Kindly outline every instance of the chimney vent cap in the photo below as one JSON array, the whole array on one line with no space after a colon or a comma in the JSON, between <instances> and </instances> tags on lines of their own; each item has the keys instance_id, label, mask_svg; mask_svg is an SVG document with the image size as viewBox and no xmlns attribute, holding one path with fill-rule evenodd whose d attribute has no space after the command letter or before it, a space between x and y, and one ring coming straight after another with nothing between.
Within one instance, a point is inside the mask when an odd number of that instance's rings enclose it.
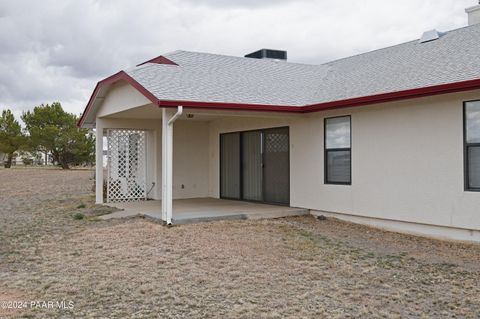
<instances>
[{"instance_id":1,"label":"chimney vent cap","mask_svg":"<svg viewBox=\"0 0 480 319\"><path fill-rule=\"evenodd\" d=\"M479 4L472 7L466 8L465 11L468 15L468 24L469 26L473 25L480 24L480 2L479 0Z\"/></svg>"}]
</instances>

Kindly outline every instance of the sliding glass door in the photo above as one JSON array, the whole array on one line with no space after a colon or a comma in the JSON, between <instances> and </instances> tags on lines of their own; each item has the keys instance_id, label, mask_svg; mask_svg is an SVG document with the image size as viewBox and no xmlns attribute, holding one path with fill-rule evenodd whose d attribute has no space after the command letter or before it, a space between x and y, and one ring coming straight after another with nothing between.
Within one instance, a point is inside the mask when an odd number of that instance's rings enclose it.
<instances>
[{"instance_id":1,"label":"sliding glass door","mask_svg":"<svg viewBox=\"0 0 480 319\"><path fill-rule=\"evenodd\" d=\"M240 185L241 180L240 175L240 133L233 133L231 134L225 134L221 135L220 143L221 153L221 163L220 167L221 173L220 172L221 180L221 195L223 198L240 199L241 190Z\"/></svg>"},{"instance_id":2,"label":"sliding glass door","mask_svg":"<svg viewBox=\"0 0 480 319\"><path fill-rule=\"evenodd\" d=\"M289 204L289 184L289 135L288 128L276 128L274 129L269 129L264 131L264 162L265 162L263 174L264 182L264 201L271 203Z\"/></svg>"},{"instance_id":3,"label":"sliding glass door","mask_svg":"<svg viewBox=\"0 0 480 319\"><path fill-rule=\"evenodd\" d=\"M220 134L220 194L222 198L246 200L289 205L289 132L288 127Z\"/></svg>"},{"instance_id":4,"label":"sliding glass door","mask_svg":"<svg viewBox=\"0 0 480 319\"><path fill-rule=\"evenodd\" d=\"M263 163L262 156L262 131L252 131L250 132L241 133L242 141L241 145L242 167L242 191L243 199L255 201L263 201L262 189L263 181L262 167Z\"/></svg>"}]
</instances>

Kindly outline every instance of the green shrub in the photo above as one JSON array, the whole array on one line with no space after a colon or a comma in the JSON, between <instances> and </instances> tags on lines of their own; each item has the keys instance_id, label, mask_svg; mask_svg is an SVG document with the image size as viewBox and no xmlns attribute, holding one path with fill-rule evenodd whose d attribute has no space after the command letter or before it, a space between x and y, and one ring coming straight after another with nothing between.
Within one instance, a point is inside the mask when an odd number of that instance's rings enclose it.
<instances>
[{"instance_id":1,"label":"green shrub","mask_svg":"<svg viewBox=\"0 0 480 319\"><path fill-rule=\"evenodd\" d=\"M76 209L81 209L86 207L86 205L82 203L76 207L78 208Z\"/></svg>"},{"instance_id":2,"label":"green shrub","mask_svg":"<svg viewBox=\"0 0 480 319\"><path fill-rule=\"evenodd\" d=\"M84 219L85 215L84 217L84 214L80 213L75 213L73 216L74 219L76 220L80 220Z\"/></svg>"}]
</instances>

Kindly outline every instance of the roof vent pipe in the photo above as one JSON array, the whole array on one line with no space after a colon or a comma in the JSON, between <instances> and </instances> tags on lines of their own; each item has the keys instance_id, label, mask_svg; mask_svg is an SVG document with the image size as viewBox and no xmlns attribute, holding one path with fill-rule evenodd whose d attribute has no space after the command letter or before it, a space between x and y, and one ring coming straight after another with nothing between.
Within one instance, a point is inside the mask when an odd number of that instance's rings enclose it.
<instances>
[{"instance_id":1,"label":"roof vent pipe","mask_svg":"<svg viewBox=\"0 0 480 319\"><path fill-rule=\"evenodd\" d=\"M475 6L471 7L465 9L465 11L468 15L468 24L469 26L473 25L478 24L480 23L480 2L479 0L479 4Z\"/></svg>"}]
</instances>

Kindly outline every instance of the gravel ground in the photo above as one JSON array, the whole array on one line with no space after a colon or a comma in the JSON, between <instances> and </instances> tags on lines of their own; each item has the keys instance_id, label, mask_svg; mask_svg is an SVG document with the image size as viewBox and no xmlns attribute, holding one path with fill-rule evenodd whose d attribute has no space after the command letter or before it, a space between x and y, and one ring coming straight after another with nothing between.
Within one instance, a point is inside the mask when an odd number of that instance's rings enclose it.
<instances>
[{"instance_id":1,"label":"gravel ground","mask_svg":"<svg viewBox=\"0 0 480 319\"><path fill-rule=\"evenodd\" d=\"M312 217L301 217L255 221L230 221L167 227L141 219L99 221L95 216L108 212L109 208L93 205L91 171L30 169L0 169L0 301L41 301L74 301L73 309L42 309L29 307L17 310L0 309L0 317L69 318L73 317L134 318L168 317L183 318L366 318L403 318L407 317L444 318L480 318L480 245L454 243L392 233L330 219L320 221ZM76 212L84 215L84 219L74 219Z\"/></svg>"}]
</instances>

